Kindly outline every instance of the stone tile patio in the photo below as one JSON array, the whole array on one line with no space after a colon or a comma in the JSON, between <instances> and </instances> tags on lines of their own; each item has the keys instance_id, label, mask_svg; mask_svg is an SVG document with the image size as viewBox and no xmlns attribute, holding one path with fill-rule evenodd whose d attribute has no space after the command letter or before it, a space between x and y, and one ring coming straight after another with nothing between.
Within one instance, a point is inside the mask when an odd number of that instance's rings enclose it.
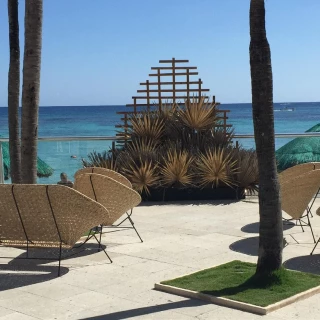
<instances>
[{"instance_id":1,"label":"stone tile patio","mask_svg":"<svg viewBox=\"0 0 320 320\"><path fill-rule=\"evenodd\" d=\"M153 290L153 283L237 259L256 263L257 257L258 207L257 198L249 198L240 202L213 202L209 204L187 204L147 205L135 209L134 218L137 227L145 243L140 243L133 230L106 233L103 237L103 243L108 245L107 250L114 261L111 265L103 252L96 252L94 243L88 243L89 250L62 261L62 277L56 278L57 263L34 260L14 260L25 251L18 249L0 247L0 320L15 319L23 320L40 319L168 319L196 319L200 320L215 319L260 319L260 316L230 309ZM284 261L288 268L307 271L320 274L320 245L313 256L309 255L313 246L312 235L307 227L303 233L299 226L288 226L285 231L285 236L289 244L284 251ZM265 316L268 320L285 319L318 319L320 314L319 295L313 297ZM320 218L316 215L311 221L317 238L320 236ZM314 209L320 206L320 199L317 199Z\"/></svg>"}]
</instances>

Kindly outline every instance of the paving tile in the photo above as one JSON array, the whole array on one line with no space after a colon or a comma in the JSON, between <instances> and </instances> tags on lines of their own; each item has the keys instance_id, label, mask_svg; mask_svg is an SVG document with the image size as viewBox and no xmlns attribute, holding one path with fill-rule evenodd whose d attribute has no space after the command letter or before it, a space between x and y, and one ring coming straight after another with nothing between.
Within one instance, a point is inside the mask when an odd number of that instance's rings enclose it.
<instances>
[{"instance_id":1,"label":"paving tile","mask_svg":"<svg viewBox=\"0 0 320 320\"><path fill-rule=\"evenodd\" d=\"M76 307L66 304L62 302L49 299L26 292L23 296L19 296L15 298L1 300L0 305L5 308L18 312L22 313L29 316L42 319L48 319L56 317L62 316L69 313L73 313Z\"/></svg>"},{"instance_id":2,"label":"paving tile","mask_svg":"<svg viewBox=\"0 0 320 320\"><path fill-rule=\"evenodd\" d=\"M236 202L228 201L214 201L206 204L196 203L156 205L152 206L146 205L138 207L135 211L135 222L145 242L141 242L132 230L103 234L103 241L107 246L107 250L114 261L111 265L103 252L97 252L93 249L63 261L62 265L70 271L59 278L43 278L41 283L37 283L36 276L27 282L13 280L9 289L0 291L0 319L91 319L123 319L127 318L142 319L196 319L200 320L213 319L236 319L251 320L262 319L259 316L153 290L154 283L177 277L234 260L257 262L257 256L254 252L230 250L230 246L242 241L245 249L254 249L254 245L249 248L247 244L255 242L251 238L257 237L258 233L254 232L258 219L258 208L257 197L243 201ZM306 228L304 234L298 226L285 230L285 236L290 244L284 251L284 261L305 270L307 262L315 274L320 261L320 247L311 258L309 254L313 246L310 231ZM271 320L314 319L320 314L317 302L320 294L272 313L264 318ZM24 250L0 247L0 256L16 257ZM0 280L7 277L6 265L15 261L10 258L0 259ZM320 220L316 217L311 220L316 235L320 235ZM24 277L33 272L30 263L24 263ZM56 269L56 263L49 263L40 266ZM94 248L95 242L88 243L88 248ZM293 237L299 240L299 245L294 241Z\"/></svg>"},{"instance_id":3,"label":"paving tile","mask_svg":"<svg viewBox=\"0 0 320 320\"><path fill-rule=\"evenodd\" d=\"M87 292L86 289L81 288L76 286L72 286L68 284L59 282L59 283L53 282L55 281L51 281L49 282L41 283L23 287L20 290L44 297L47 298L55 300L60 300L68 297Z\"/></svg>"},{"instance_id":4,"label":"paving tile","mask_svg":"<svg viewBox=\"0 0 320 320\"><path fill-rule=\"evenodd\" d=\"M93 309L101 305L109 303L118 299L113 296L104 294L93 291L87 291L87 292L72 296L72 297L65 298L60 300L62 302L66 304L74 305L74 306L83 308L84 309Z\"/></svg>"},{"instance_id":5,"label":"paving tile","mask_svg":"<svg viewBox=\"0 0 320 320\"><path fill-rule=\"evenodd\" d=\"M8 315L13 313L15 312L11 310L6 308L0 307L0 318Z\"/></svg>"},{"instance_id":6,"label":"paving tile","mask_svg":"<svg viewBox=\"0 0 320 320\"><path fill-rule=\"evenodd\" d=\"M0 316L0 319L3 320L30 320L41 319L35 317L29 316L25 314L17 312L13 312L11 313L6 315Z\"/></svg>"}]
</instances>

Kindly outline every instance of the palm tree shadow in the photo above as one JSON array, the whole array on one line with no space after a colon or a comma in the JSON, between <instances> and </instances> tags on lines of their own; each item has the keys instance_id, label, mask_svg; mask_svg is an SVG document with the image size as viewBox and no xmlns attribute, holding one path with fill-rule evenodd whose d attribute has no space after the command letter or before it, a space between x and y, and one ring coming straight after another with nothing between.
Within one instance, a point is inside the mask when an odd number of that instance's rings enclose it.
<instances>
[{"instance_id":1,"label":"palm tree shadow","mask_svg":"<svg viewBox=\"0 0 320 320\"><path fill-rule=\"evenodd\" d=\"M246 233L259 233L259 222L255 222L255 223L248 224L242 227L241 230L242 231ZM284 223L283 224L283 231L288 230L294 227L296 225L292 222L286 222Z\"/></svg>"},{"instance_id":2,"label":"palm tree shadow","mask_svg":"<svg viewBox=\"0 0 320 320\"><path fill-rule=\"evenodd\" d=\"M210 303L204 301L193 299L190 299L181 301L168 303L159 305L143 307L129 310L122 311L101 315L85 318L88 320L119 320L132 318L149 315L165 311L172 310L176 310L180 308L193 307L197 307L210 304ZM207 291L201 291L201 293L212 295L218 297L238 294L252 288L265 288L268 286L263 283L257 284L256 280L257 279L253 276L240 285L219 290Z\"/></svg>"},{"instance_id":3,"label":"palm tree shadow","mask_svg":"<svg viewBox=\"0 0 320 320\"><path fill-rule=\"evenodd\" d=\"M259 241L259 237L249 237L251 238L246 238L235 242L230 245L229 248L230 249L233 251L245 254L252 256L258 256Z\"/></svg>"},{"instance_id":4,"label":"palm tree shadow","mask_svg":"<svg viewBox=\"0 0 320 320\"><path fill-rule=\"evenodd\" d=\"M26 252L21 253L20 255L14 258L6 264L0 264L0 292L7 290L21 287L51 280L57 278L58 274L58 265L59 249L46 249L38 248L36 249L29 249L28 258L26 256ZM75 248L62 251L62 256L60 272L61 277L69 272L69 268L63 266L64 261L71 258L82 257L97 253L97 244L87 243L85 248ZM55 265L45 265L53 262L55 262ZM101 247L105 250L105 245Z\"/></svg>"},{"instance_id":5,"label":"palm tree shadow","mask_svg":"<svg viewBox=\"0 0 320 320\"><path fill-rule=\"evenodd\" d=\"M316 254L314 255L300 256L289 259L282 264L288 269L304 272L320 275L320 254Z\"/></svg>"},{"instance_id":6,"label":"palm tree shadow","mask_svg":"<svg viewBox=\"0 0 320 320\"><path fill-rule=\"evenodd\" d=\"M183 201L144 201L139 204L139 206L145 207L154 206L179 206L188 205L197 206L204 205L221 206L230 205L241 201L243 200L187 200Z\"/></svg>"}]
</instances>

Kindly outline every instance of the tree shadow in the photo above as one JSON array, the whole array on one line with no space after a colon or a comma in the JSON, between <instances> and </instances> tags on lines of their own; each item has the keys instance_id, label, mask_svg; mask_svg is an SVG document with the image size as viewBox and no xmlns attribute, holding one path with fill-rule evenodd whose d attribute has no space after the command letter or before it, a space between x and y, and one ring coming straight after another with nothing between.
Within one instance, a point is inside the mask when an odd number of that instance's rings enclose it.
<instances>
[{"instance_id":1,"label":"tree shadow","mask_svg":"<svg viewBox=\"0 0 320 320\"><path fill-rule=\"evenodd\" d=\"M212 304L201 300L191 299L181 301L169 303L153 306L144 307L101 315L91 317L87 317L84 319L99 320L119 320L132 318L142 316L144 316L160 312L171 310L176 310L180 308L193 307L200 307L198 306ZM219 290L209 291L201 291L201 293L212 295L218 297L238 294L252 288L265 288L270 284L258 283L257 285L256 277L252 276L241 284L240 285Z\"/></svg>"},{"instance_id":2,"label":"tree shadow","mask_svg":"<svg viewBox=\"0 0 320 320\"><path fill-rule=\"evenodd\" d=\"M13 259L6 264L0 264L0 292L7 290L21 287L51 280L57 278L58 274L58 266L59 248L50 248L46 249L40 248L29 248L28 259L26 256L26 252L21 253L18 257L0 257L3 258ZM69 272L69 268L63 266L64 261L72 258L83 257L97 253L97 245L92 243L87 243L83 248L78 248L66 249L62 250L62 256L60 272L61 277ZM52 262L56 262L57 265L45 265ZM105 250L105 245L101 247ZM109 262L108 258L106 257L107 261Z\"/></svg>"},{"instance_id":3,"label":"tree shadow","mask_svg":"<svg viewBox=\"0 0 320 320\"><path fill-rule=\"evenodd\" d=\"M320 254L314 254L316 255L311 255L295 257L287 260L288 261L285 261L283 265L288 269L304 272L320 275Z\"/></svg>"},{"instance_id":4,"label":"tree shadow","mask_svg":"<svg viewBox=\"0 0 320 320\"><path fill-rule=\"evenodd\" d=\"M242 227L241 230L242 231L246 233L259 233L259 222L255 222L255 223L248 224ZM294 227L296 225L292 222L284 222L283 225L283 231L288 230Z\"/></svg>"},{"instance_id":5,"label":"tree shadow","mask_svg":"<svg viewBox=\"0 0 320 320\"><path fill-rule=\"evenodd\" d=\"M246 238L235 242L230 245L229 248L230 249L233 251L245 254L252 256L258 256L259 241L259 237L249 237L251 238Z\"/></svg>"},{"instance_id":6,"label":"tree shadow","mask_svg":"<svg viewBox=\"0 0 320 320\"><path fill-rule=\"evenodd\" d=\"M242 200L187 200L183 201L144 201L139 204L139 206L143 207L156 206L180 206L187 205L198 206L203 205L222 206L229 205L240 202Z\"/></svg>"},{"instance_id":7,"label":"tree shadow","mask_svg":"<svg viewBox=\"0 0 320 320\"><path fill-rule=\"evenodd\" d=\"M177 302L173 302L152 306L143 307L134 309L121 311L107 314L90 317L83 318L81 319L104 320L120 320L138 317L140 316L149 315L165 311L176 310L181 308L194 307L198 307L203 305L207 305L209 303L202 301L193 299L190 299ZM178 312L177 315L178 318Z\"/></svg>"}]
</instances>

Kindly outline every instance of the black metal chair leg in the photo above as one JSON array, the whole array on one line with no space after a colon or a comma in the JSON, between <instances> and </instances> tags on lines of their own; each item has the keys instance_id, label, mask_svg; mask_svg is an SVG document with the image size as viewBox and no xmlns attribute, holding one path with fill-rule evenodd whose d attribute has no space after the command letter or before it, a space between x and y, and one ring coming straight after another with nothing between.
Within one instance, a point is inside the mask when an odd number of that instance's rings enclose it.
<instances>
[{"instance_id":1,"label":"black metal chair leg","mask_svg":"<svg viewBox=\"0 0 320 320\"><path fill-rule=\"evenodd\" d=\"M319 243L320 241L320 236L314 247L313 248L313 249L310 254L311 255L312 255L315 249Z\"/></svg>"},{"instance_id":2,"label":"black metal chair leg","mask_svg":"<svg viewBox=\"0 0 320 320\"><path fill-rule=\"evenodd\" d=\"M129 220L132 226L139 238L142 243L143 241L140 235L134 225L134 223L132 219L131 218L131 213L130 216L127 212L128 217L127 217Z\"/></svg>"},{"instance_id":3,"label":"black metal chair leg","mask_svg":"<svg viewBox=\"0 0 320 320\"><path fill-rule=\"evenodd\" d=\"M98 252L100 252L101 247L101 243L102 233L103 225L100 226L99 237L99 241Z\"/></svg>"},{"instance_id":4,"label":"black metal chair leg","mask_svg":"<svg viewBox=\"0 0 320 320\"><path fill-rule=\"evenodd\" d=\"M316 242L315 237L313 231L310 221L309 215L307 215L308 223L309 227L310 227L314 242L315 244Z\"/></svg>"},{"instance_id":5,"label":"black metal chair leg","mask_svg":"<svg viewBox=\"0 0 320 320\"><path fill-rule=\"evenodd\" d=\"M58 274L58 278L60 276L61 262L62 248L62 244L60 241L59 254L59 259Z\"/></svg>"},{"instance_id":6,"label":"black metal chair leg","mask_svg":"<svg viewBox=\"0 0 320 320\"><path fill-rule=\"evenodd\" d=\"M82 246L90 240L90 239L94 236L90 234L93 229L92 228L89 232L89 234L84 242L83 242L76 246L74 246L74 248L78 248Z\"/></svg>"},{"instance_id":7,"label":"black metal chair leg","mask_svg":"<svg viewBox=\"0 0 320 320\"><path fill-rule=\"evenodd\" d=\"M303 226L301 220L302 219L299 219L300 225L302 229L303 233L304 231Z\"/></svg>"},{"instance_id":8,"label":"black metal chair leg","mask_svg":"<svg viewBox=\"0 0 320 320\"><path fill-rule=\"evenodd\" d=\"M111 263L113 263L113 262L108 254L105 249L101 246L101 241L100 243L98 239L94 234L94 237L98 243L99 245L102 249L108 258Z\"/></svg>"}]
</instances>

